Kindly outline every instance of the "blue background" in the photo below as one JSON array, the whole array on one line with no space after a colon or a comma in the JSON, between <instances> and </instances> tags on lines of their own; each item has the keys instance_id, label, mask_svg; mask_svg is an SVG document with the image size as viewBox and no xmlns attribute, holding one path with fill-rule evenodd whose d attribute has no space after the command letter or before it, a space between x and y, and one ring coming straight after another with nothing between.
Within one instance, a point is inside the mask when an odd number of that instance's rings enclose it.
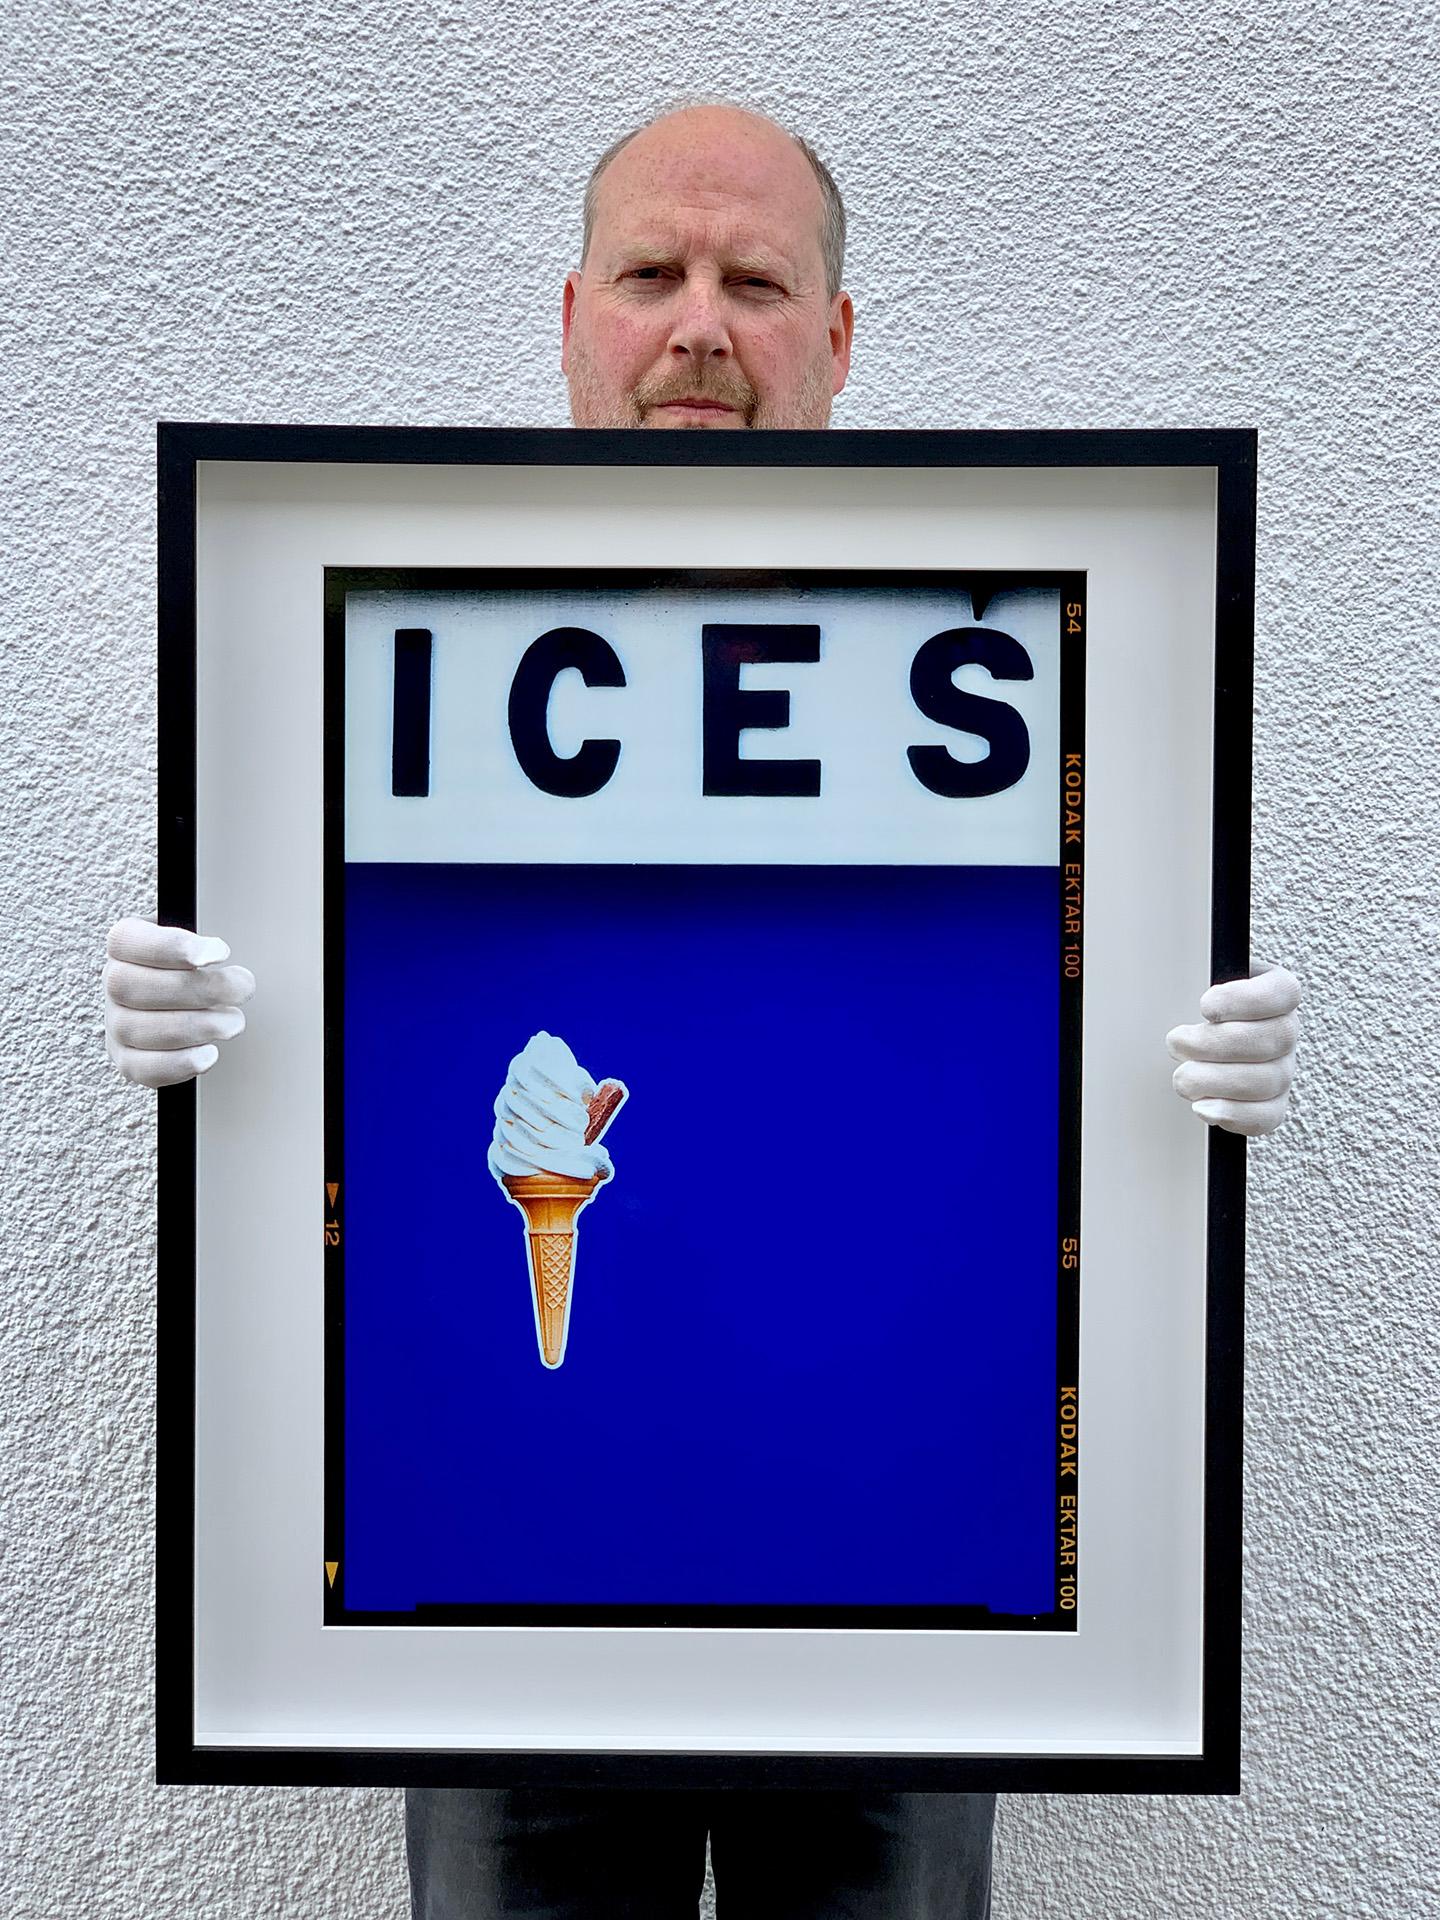
<instances>
[{"instance_id":1,"label":"blue background","mask_svg":"<svg viewBox=\"0 0 1440 1920\"><path fill-rule=\"evenodd\" d=\"M346 867L345 1148L345 1592L349 1609L521 1604L984 1605L1005 1613L1053 1607L1058 1068L1058 883L1055 869L373 866ZM520 1217L487 1172L494 1100L511 1058L541 1026L564 1037L593 1077L624 1079L631 1095L606 1136L617 1171L580 1217L569 1345L558 1371L540 1364Z\"/></svg>"}]
</instances>

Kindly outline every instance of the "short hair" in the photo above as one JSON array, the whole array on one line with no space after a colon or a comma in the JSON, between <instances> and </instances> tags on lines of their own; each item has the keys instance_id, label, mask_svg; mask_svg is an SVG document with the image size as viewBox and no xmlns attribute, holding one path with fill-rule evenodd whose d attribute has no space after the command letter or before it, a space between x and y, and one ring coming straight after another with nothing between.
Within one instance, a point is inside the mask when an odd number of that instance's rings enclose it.
<instances>
[{"instance_id":1,"label":"short hair","mask_svg":"<svg viewBox=\"0 0 1440 1920\"><path fill-rule=\"evenodd\" d=\"M846 237L846 217L842 197L832 174L811 143L765 114L730 100L708 98L688 98L664 107L645 122L619 137L603 152L593 167L584 193L581 265L588 255L595 222L599 182L612 160L639 134L673 114L694 106L724 106L763 120L793 140L809 164L819 186L822 202L820 241L829 298L833 298L842 286Z\"/></svg>"}]
</instances>

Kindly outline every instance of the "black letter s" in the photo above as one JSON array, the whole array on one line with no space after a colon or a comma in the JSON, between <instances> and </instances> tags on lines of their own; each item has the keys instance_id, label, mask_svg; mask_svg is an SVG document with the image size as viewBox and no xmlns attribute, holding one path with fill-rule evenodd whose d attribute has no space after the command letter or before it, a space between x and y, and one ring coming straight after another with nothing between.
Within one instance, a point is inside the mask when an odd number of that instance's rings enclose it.
<instances>
[{"instance_id":1,"label":"black letter s","mask_svg":"<svg viewBox=\"0 0 1440 1920\"><path fill-rule=\"evenodd\" d=\"M1032 680L1033 668L1026 650L1010 634L975 626L946 630L927 641L915 656L910 673L910 692L919 711L938 724L977 735L989 742L989 755L977 762L961 762L941 745L911 746L906 751L914 775L930 791L945 798L982 797L1014 786L1025 773L1030 755L1028 728L1014 707L954 687L951 676L960 666L974 662L986 668L995 679Z\"/></svg>"}]
</instances>

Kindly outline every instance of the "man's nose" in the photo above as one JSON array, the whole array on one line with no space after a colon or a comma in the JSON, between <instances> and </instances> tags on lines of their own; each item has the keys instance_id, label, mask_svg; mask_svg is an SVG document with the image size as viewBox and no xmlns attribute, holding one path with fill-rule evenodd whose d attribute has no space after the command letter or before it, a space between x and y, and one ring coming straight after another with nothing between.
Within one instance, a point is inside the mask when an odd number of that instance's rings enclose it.
<instances>
[{"instance_id":1,"label":"man's nose","mask_svg":"<svg viewBox=\"0 0 1440 1920\"><path fill-rule=\"evenodd\" d=\"M680 305L668 342L669 351L676 356L688 355L699 365L713 358L723 360L730 356L733 350L729 331L721 307L718 291L699 279L690 279L683 287Z\"/></svg>"}]
</instances>

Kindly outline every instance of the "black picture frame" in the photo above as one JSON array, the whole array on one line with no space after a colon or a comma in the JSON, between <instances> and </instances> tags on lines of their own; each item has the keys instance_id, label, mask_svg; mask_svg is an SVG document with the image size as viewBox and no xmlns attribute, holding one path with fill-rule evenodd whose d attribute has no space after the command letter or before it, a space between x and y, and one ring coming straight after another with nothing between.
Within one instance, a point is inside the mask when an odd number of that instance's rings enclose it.
<instances>
[{"instance_id":1,"label":"black picture frame","mask_svg":"<svg viewBox=\"0 0 1440 1920\"><path fill-rule=\"evenodd\" d=\"M567 1752L235 1747L196 1744L194 1719L195 1567L196 1093L193 1085L162 1090L158 1110L159 1208L157 1375L156 1776L161 1783L669 1787L807 1787L951 1790L1236 1793L1239 1783L1245 1141L1212 1129L1208 1139L1202 1752L1177 1755ZM778 432L754 435L161 423L158 435L159 685L158 916L163 923L196 924L196 476L200 462L449 465L906 468L1200 467L1214 470L1216 545L1210 975L1235 978L1248 970L1256 436L1247 430L1100 432Z\"/></svg>"}]
</instances>

